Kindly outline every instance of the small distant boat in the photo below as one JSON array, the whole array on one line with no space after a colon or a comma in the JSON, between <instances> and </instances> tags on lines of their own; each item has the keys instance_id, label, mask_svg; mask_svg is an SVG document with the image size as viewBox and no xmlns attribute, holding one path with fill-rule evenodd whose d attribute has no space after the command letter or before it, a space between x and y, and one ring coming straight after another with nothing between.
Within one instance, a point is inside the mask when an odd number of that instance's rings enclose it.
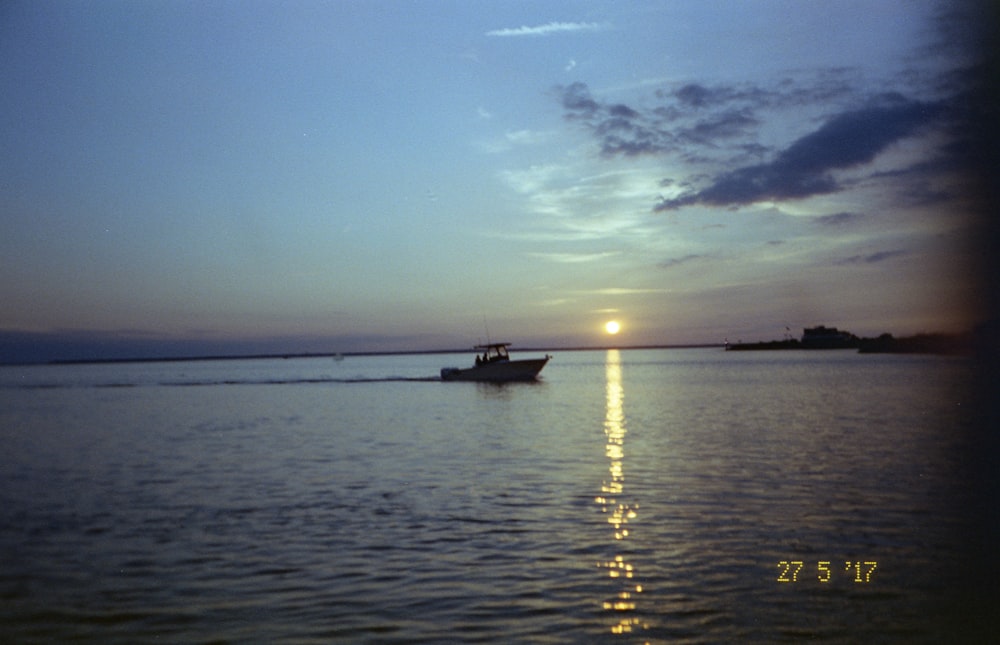
<instances>
[{"instance_id":1,"label":"small distant boat","mask_svg":"<svg viewBox=\"0 0 1000 645\"><path fill-rule=\"evenodd\" d=\"M512 343L492 343L485 345L478 345L474 349L483 353L477 354L474 367L463 369L452 367L446 367L441 370L441 380L446 381L471 381L494 382L529 381L536 379L539 373L551 357L547 355L543 358L520 360L511 360L508 353L507 348Z\"/></svg>"}]
</instances>

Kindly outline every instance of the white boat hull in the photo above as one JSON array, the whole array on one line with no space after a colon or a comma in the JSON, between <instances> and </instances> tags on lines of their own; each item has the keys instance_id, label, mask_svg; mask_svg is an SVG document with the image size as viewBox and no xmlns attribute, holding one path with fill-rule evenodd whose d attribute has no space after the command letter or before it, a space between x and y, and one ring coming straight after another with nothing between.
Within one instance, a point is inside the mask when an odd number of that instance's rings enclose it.
<instances>
[{"instance_id":1,"label":"white boat hull","mask_svg":"<svg viewBox=\"0 0 1000 645\"><path fill-rule=\"evenodd\" d=\"M539 373L548 361L549 357L537 359L502 361L487 363L466 369L452 368L442 368L441 373L441 379L445 381L469 381L492 382L529 381L536 379Z\"/></svg>"}]
</instances>

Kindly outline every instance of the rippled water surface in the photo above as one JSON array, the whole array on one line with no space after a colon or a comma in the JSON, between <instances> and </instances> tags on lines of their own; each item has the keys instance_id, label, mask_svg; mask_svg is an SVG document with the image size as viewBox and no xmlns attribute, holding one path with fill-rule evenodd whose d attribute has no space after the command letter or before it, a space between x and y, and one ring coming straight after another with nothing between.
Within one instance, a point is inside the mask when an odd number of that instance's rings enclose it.
<instances>
[{"instance_id":1,"label":"rippled water surface","mask_svg":"<svg viewBox=\"0 0 1000 645\"><path fill-rule=\"evenodd\" d=\"M703 350L562 352L544 370L542 383L503 386L437 382L439 368L467 362L467 357L428 355L0 368L0 626L6 641L165 642L769 642L948 641L963 531L962 445L969 401L966 361L936 357L865 356L847 352L726 352Z\"/></svg>"}]
</instances>

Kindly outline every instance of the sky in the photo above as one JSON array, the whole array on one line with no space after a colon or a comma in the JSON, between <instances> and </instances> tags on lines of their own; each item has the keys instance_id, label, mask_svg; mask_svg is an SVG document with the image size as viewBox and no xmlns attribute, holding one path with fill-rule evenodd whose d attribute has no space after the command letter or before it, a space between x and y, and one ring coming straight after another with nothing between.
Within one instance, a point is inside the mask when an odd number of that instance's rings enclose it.
<instances>
[{"instance_id":1,"label":"sky","mask_svg":"<svg viewBox=\"0 0 1000 645\"><path fill-rule=\"evenodd\" d=\"M969 251L983 207L970 176L976 121L985 119L974 81L982 21L964 4L920 0L595 2L97 0L17 0L0 4L0 361L166 355L424 350L465 347L490 338L535 347L712 343L775 339L821 323L865 335L967 330L980 321L977 253ZM612 339L604 330L610 319L622 327Z\"/></svg>"}]
</instances>

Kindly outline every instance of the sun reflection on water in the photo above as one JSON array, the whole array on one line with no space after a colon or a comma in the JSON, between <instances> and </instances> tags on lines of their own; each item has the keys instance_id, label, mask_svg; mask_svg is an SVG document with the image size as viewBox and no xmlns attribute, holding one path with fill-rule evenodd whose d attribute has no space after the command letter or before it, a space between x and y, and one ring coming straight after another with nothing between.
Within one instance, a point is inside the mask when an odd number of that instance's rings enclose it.
<instances>
[{"instance_id":1,"label":"sun reflection on water","mask_svg":"<svg viewBox=\"0 0 1000 645\"><path fill-rule=\"evenodd\" d=\"M607 522L612 526L617 553L612 560L597 563L599 567L606 569L609 577L615 582L616 594L603 602L603 609L615 612L616 622L610 627L613 634L631 633L645 626L634 613L636 609L636 596L642 592L642 585L637 582L635 567L624 554L629 532L628 524L637 517L638 504L628 502L624 496L624 467L626 427L623 404L624 396L620 355L618 350L612 349L607 352L606 365L606 414L604 424L606 439L605 454L609 461L609 478L603 482L600 495L595 497L595 501L607 516Z\"/></svg>"}]
</instances>

